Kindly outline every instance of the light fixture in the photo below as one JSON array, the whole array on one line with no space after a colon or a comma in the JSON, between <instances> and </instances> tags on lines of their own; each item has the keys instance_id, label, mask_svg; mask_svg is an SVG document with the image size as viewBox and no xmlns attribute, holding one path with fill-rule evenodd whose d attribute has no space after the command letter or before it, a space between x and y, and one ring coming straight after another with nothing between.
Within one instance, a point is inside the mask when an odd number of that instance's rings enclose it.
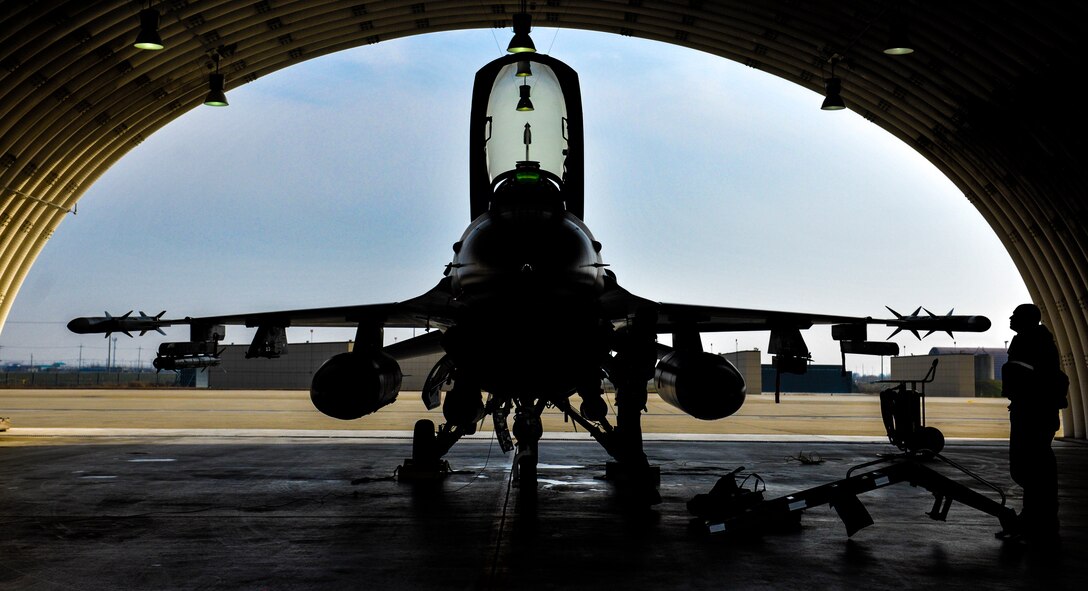
<instances>
[{"instance_id":1,"label":"light fixture","mask_svg":"<svg viewBox=\"0 0 1088 591\"><path fill-rule=\"evenodd\" d=\"M534 107L530 99L531 87L524 83L519 89L520 91L520 99L515 110L523 112L533 111Z\"/></svg>"},{"instance_id":2,"label":"light fixture","mask_svg":"<svg viewBox=\"0 0 1088 591\"><path fill-rule=\"evenodd\" d=\"M536 47L529 34L531 30L531 15L523 11L513 15L513 25L514 35L509 44L507 50L510 53L536 52Z\"/></svg>"},{"instance_id":3,"label":"light fixture","mask_svg":"<svg viewBox=\"0 0 1088 591\"><path fill-rule=\"evenodd\" d=\"M905 55L915 52L909 40L905 24L899 21L893 21L890 26L889 40L883 52L888 55Z\"/></svg>"},{"instance_id":4,"label":"light fixture","mask_svg":"<svg viewBox=\"0 0 1088 591\"><path fill-rule=\"evenodd\" d=\"M531 62L527 60L523 60L518 62L516 74L514 74L518 77L531 77L533 74L531 70Z\"/></svg>"},{"instance_id":5,"label":"light fixture","mask_svg":"<svg viewBox=\"0 0 1088 591\"><path fill-rule=\"evenodd\" d=\"M134 47L145 50L162 50L164 47L162 40L158 32L158 28L160 15L156 9L150 7L150 0L147 9L141 10L139 14L140 24L140 29L136 37Z\"/></svg>"},{"instance_id":6,"label":"light fixture","mask_svg":"<svg viewBox=\"0 0 1088 591\"><path fill-rule=\"evenodd\" d=\"M821 107L822 110L840 110L845 109L845 103L841 96L841 79L833 76L825 80L825 98Z\"/></svg>"},{"instance_id":7,"label":"light fixture","mask_svg":"<svg viewBox=\"0 0 1088 591\"><path fill-rule=\"evenodd\" d=\"M821 110L827 110L831 111L838 110L842 110L846 108L844 101L841 95L841 79L835 76L835 64L842 59L842 56L836 54L831 56L828 61L831 65L831 76L824 81L825 91L825 98L821 106Z\"/></svg>"},{"instance_id":8,"label":"light fixture","mask_svg":"<svg viewBox=\"0 0 1088 591\"><path fill-rule=\"evenodd\" d=\"M209 92L204 101L204 105L218 107L222 107L229 106L224 91L224 84L225 80L223 75L219 73L219 57L218 53L214 55L215 67L215 73L209 75Z\"/></svg>"}]
</instances>

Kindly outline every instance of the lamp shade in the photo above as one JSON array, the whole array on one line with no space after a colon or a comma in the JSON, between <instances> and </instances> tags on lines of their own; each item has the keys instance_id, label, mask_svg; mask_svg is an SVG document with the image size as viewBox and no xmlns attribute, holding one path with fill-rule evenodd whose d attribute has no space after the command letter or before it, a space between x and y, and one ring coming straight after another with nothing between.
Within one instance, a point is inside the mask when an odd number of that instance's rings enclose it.
<instances>
[{"instance_id":1,"label":"lamp shade","mask_svg":"<svg viewBox=\"0 0 1088 591\"><path fill-rule=\"evenodd\" d=\"M209 74L209 86L210 90L204 101L204 105L220 107L228 105L227 99L224 92L224 75L217 73Z\"/></svg>"},{"instance_id":2,"label":"lamp shade","mask_svg":"<svg viewBox=\"0 0 1088 591\"><path fill-rule=\"evenodd\" d=\"M530 99L531 87L527 85L523 85L519 87L520 93L520 99L517 105L516 111L533 111L534 107Z\"/></svg>"},{"instance_id":3,"label":"lamp shade","mask_svg":"<svg viewBox=\"0 0 1088 591\"><path fill-rule=\"evenodd\" d=\"M157 10L151 8L141 10L139 15L140 21L140 29L135 40L134 47L145 50L162 50L164 47L162 40L158 32L158 27L160 15Z\"/></svg>"},{"instance_id":4,"label":"lamp shade","mask_svg":"<svg viewBox=\"0 0 1088 591\"><path fill-rule=\"evenodd\" d=\"M508 53L536 52L536 47L529 34L531 30L531 16L527 13L518 13L513 16L513 25L514 35L509 44L507 49Z\"/></svg>"},{"instance_id":5,"label":"lamp shade","mask_svg":"<svg viewBox=\"0 0 1088 591\"><path fill-rule=\"evenodd\" d=\"M914 52L914 49L908 38L906 26L900 23L892 25L890 29L889 40L883 52L888 55L906 55Z\"/></svg>"},{"instance_id":6,"label":"lamp shade","mask_svg":"<svg viewBox=\"0 0 1088 591\"><path fill-rule=\"evenodd\" d=\"M836 77L832 77L825 80L825 98L820 109L825 110L841 110L846 108L844 101L841 96L841 80Z\"/></svg>"}]
</instances>

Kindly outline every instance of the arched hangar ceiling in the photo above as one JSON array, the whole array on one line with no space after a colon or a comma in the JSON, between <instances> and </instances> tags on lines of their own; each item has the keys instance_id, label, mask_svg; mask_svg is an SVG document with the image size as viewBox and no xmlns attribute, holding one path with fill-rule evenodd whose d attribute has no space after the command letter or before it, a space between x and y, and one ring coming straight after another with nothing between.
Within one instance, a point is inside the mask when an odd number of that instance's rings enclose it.
<instances>
[{"instance_id":1,"label":"arched hangar ceiling","mask_svg":"<svg viewBox=\"0 0 1088 591\"><path fill-rule=\"evenodd\" d=\"M1088 236L1081 143L1086 121L1072 87L1088 9L1083 3L970 0L952 2L669 0L537 0L526 3L537 27L575 28L662 41L721 56L820 92L832 55L843 57L836 68L848 106L922 153L960 188L1004 243L1057 338L1064 368L1073 380L1071 407L1065 414L1066 435L1086 437L1088 369ZM217 51L230 89L296 63L333 52L410 35L458 29L508 27L521 2L436 0L167 0L152 3L160 12L165 51L142 51L132 47L143 2L127 0L0 0L0 324L38 253L85 190L114 162L166 123L202 103ZM906 23L915 54L893 57L882 53L892 22Z\"/></svg>"}]
</instances>

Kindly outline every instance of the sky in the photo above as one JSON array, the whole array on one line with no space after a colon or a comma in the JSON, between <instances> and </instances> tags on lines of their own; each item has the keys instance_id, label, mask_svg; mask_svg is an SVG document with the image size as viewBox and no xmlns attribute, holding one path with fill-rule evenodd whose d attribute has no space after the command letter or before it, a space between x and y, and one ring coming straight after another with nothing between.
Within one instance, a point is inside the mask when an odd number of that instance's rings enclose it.
<instances>
[{"instance_id":1,"label":"sky","mask_svg":"<svg viewBox=\"0 0 1088 591\"><path fill-rule=\"evenodd\" d=\"M18 294L0 338L0 362L103 363L109 343L101 335L71 335L63 325L73 317L142 311L176 317L399 301L416 296L436 284L468 219L468 114L475 70L503 54L509 30L475 30L417 36L349 50L299 64L228 91L229 108L197 107L144 140L92 185L43 250ZM995 323L988 333L936 334L920 342L908 334L895 337L905 354L924 354L932 346L1001 347L1012 337L1006 319L1016 305L1031 300L1009 256L982 217L948 179L908 146L851 111L821 112L822 96L741 64L666 44L600 33L534 28L537 48L569 64L580 74L586 133L586 221L622 287L657 301L862 316L887 316L885 304L905 314L922 305L935 313L983 314ZM118 361L147 364L161 340L187 340L187 326L116 343ZM704 334L704 348L716 352L767 348L768 332ZM803 333L817 363L839 363L838 348L825 327ZM880 358L851 357L849 368L877 374ZM314 341L348 340L353 330L314 330ZM249 343L253 331L231 327L226 342ZM311 340L309 329L290 329L291 342ZM870 340L884 339L892 329L871 327ZM411 332L387 331L387 341L409 337Z\"/></svg>"}]
</instances>

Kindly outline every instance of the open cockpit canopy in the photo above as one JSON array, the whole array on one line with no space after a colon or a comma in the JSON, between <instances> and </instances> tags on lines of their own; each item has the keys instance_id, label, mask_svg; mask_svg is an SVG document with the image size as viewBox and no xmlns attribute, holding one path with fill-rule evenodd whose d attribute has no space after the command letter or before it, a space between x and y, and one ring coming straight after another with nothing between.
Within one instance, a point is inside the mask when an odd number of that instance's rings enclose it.
<instances>
[{"instance_id":1,"label":"open cockpit canopy","mask_svg":"<svg viewBox=\"0 0 1088 591\"><path fill-rule=\"evenodd\" d=\"M559 192L568 211L582 218L584 208L581 105L577 74L565 64L546 55L521 53L500 58L484 66L477 74L473 94L470 148L472 218L486 211L493 196L502 193L508 193L517 186L538 185L533 193L543 190Z\"/></svg>"}]
</instances>

